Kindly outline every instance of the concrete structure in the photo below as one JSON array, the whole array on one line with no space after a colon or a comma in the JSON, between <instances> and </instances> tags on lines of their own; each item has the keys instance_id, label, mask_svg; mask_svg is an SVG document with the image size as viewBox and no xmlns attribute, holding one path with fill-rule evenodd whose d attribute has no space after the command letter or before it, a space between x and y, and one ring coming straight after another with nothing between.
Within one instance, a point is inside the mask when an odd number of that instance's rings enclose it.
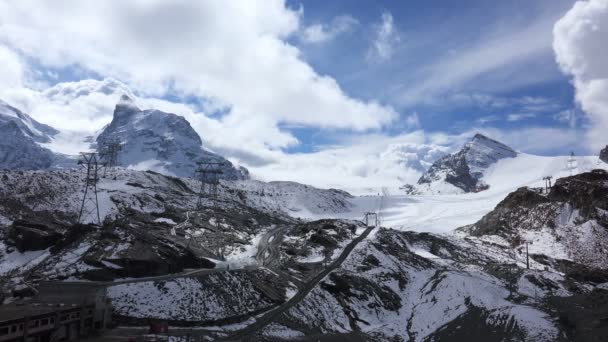
<instances>
[{"instance_id":1,"label":"concrete structure","mask_svg":"<svg viewBox=\"0 0 608 342\"><path fill-rule=\"evenodd\" d=\"M106 328L110 322L111 312L111 306L104 287L94 283L42 282L38 287L39 294L33 301L0 306L0 342L9 341L38 342L63 341L76 340Z\"/></svg>"}]
</instances>

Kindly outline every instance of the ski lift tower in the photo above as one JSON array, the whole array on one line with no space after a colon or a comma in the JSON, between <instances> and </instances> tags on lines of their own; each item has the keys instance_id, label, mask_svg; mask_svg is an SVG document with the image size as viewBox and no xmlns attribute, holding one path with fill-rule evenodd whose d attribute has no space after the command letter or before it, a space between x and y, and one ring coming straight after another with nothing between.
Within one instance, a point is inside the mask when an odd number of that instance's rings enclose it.
<instances>
[{"instance_id":1,"label":"ski lift tower","mask_svg":"<svg viewBox=\"0 0 608 342\"><path fill-rule=\"evenodd\" d=\"M97 184L99 180L98 175L98 168L99 166L96 152L81 152L81 158L78 162L78 164L86 168L86 175L84 181L83 196L78 219L78 223L89 223L95 220L98 225L101 225L97 192Z\"/></svg>"},{"instance_id":2,"label":"ski lift tower","mask_svg":"<svg viewBox=\"0 0 608 342\"><path fill-rule=\"evenodd\" d=\"M377 227L378 225L378 217L377 213L373 212L367 212L366 214L365 212L364 220L366 227Z\"/></svg>"},{"instance_id":3,"label":"ski lift tower","mask_svg":"<svg viewBox=\"0 0 608 342\"><path fill-rule=\"evenodd\" d=\"M578 164L574 152L571 152L570 156L567 160L567 169L569 170L570 174L570 176L573 176L574 170L578 168Z\"/></svg>"},{"instance_id":4,"label":"ski lift tower","mask_svg":"<svg viewBox=\"0 0 608 342\"><path fill-rule=\"evenodd\" d=\"M123 147L119 139L113 139L106 142L105 141L101 147L100 157L104 162L104 178L108 168L112 168L118 166L118 156Z\"/></svg>"},{"instance_id":5,"label":"ski lift tower","mask_svg":"<svg viewBox=\"0 0 608 342\"><path fill-rule=\"evenodd\" d=\"M219 228L219 221L217 215L217 206L219 190L219 181L220 175L224 173L220 168L225 164L221 162L197 162L198 168L194 171L200 183L197 205L197 210L201 210L203 207L203 198L207 197L211 199L215 219L217 228Z\"/></svg>"},{"instance_id":6,"label":"ski lift tower","mask_svg":"<svg viewBox=\"0 0 608 342\"><path fill-rule=\"evenodd\" d=\"M547 177L543 177L543 179L545 182L545 192L548 193L549 193L550 189L552 185L551 184L551 179L554 177L550 176L545 176Z\"/></svg>"}]
</instances>

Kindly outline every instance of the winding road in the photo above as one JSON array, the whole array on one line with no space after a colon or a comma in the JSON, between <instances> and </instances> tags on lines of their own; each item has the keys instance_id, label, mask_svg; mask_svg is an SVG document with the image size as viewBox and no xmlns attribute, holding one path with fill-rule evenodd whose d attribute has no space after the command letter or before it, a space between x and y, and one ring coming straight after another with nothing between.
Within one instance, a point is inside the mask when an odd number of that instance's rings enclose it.
<instances>
[{"instance_id":1,"label":"winding road","mask_svg":"<svg viewBox=\"0 0 608 342\"><path fill-rule=\"evenodd\" d=\"M281 305L269 311L257 319L256 322L236 332L223 340L232 341L246 340L252 336L257 331L274 321L277 317L296 305L306 297L317 285L324 277L339 267L350 254L355 247L368 236L375 227L372 226L367 228L363 233L354 239L345 247L340 256L322 271L300 287L296 295Z\"/></svg>"}]
</instances>

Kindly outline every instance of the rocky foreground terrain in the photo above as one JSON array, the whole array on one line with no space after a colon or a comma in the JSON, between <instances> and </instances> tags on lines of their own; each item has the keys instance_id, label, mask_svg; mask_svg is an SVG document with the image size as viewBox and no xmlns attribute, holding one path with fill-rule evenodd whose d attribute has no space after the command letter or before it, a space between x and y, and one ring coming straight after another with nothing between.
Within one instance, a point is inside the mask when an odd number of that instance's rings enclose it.
<instances>
[{"instance_id":1,"label":"rocky foreground terrain","mask_svg":"<svg viewBox=\"0 0 608 342\"><path fill-rule=\"evenodd\" d=\"M102 225L78 224L76 214L80 202L82 171L0 171L0 268L4 303L34 295L39 280L94 281L107 288L115 309L115 321L120 325L146 325L150 319L168 320L178 334L181 330L210 339L283 341L322 338L355 340L420 341L454 341L480 339L488 341L604 341L608 336L608 173L599 170L557 180L548 194L527 187L515 191L478 222L447 235L399 231L346 220L310 220L316 215L331 215L350 210L350 195L339 190L321 190L294 183L267 183L251 181L222 181L217 205L205 197L201 207L196 207L198 184L193 179L169 177L152 172L113 169L99 182Z\"/></svg>"}]
</instances>

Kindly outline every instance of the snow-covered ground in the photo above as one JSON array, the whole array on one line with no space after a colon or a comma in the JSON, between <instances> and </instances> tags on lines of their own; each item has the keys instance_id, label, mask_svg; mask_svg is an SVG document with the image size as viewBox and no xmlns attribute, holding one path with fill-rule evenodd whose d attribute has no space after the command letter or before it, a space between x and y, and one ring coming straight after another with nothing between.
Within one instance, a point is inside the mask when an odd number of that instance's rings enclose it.
<instances>
[{"instance_id":1,"label":"snow-covered ground","mask_svg":"<svg viewBox=\"0 0 608 342\"><path fill-rule=\"evenodd\" d=\"M381 215L382 226L403 230L425 231L437 233L447 233L456 228L474 223L490 211L510 193L520 187L544 187L543 177L552 176L554 183L557 178L569 176L571 172L567 167L569 156L548 157L525 154L520 154L515 158L508 158L500 160L488 168L484 174L483 181L491 187L487 190L475 193L419 195L405 195L401 189L389 189L390 196L383 198L381 189L376 189L373 194L359 196L352 199L354 206L353 210L346 214L339 214L338 218L361 219L365 212L377 212L382 206ZM597 156L576 157L576 167L571 174L576 174L599 168L608 170L608 164L601 162ZM321 215L317 217L329 217Z\"/></svg>"}]
</instances>

